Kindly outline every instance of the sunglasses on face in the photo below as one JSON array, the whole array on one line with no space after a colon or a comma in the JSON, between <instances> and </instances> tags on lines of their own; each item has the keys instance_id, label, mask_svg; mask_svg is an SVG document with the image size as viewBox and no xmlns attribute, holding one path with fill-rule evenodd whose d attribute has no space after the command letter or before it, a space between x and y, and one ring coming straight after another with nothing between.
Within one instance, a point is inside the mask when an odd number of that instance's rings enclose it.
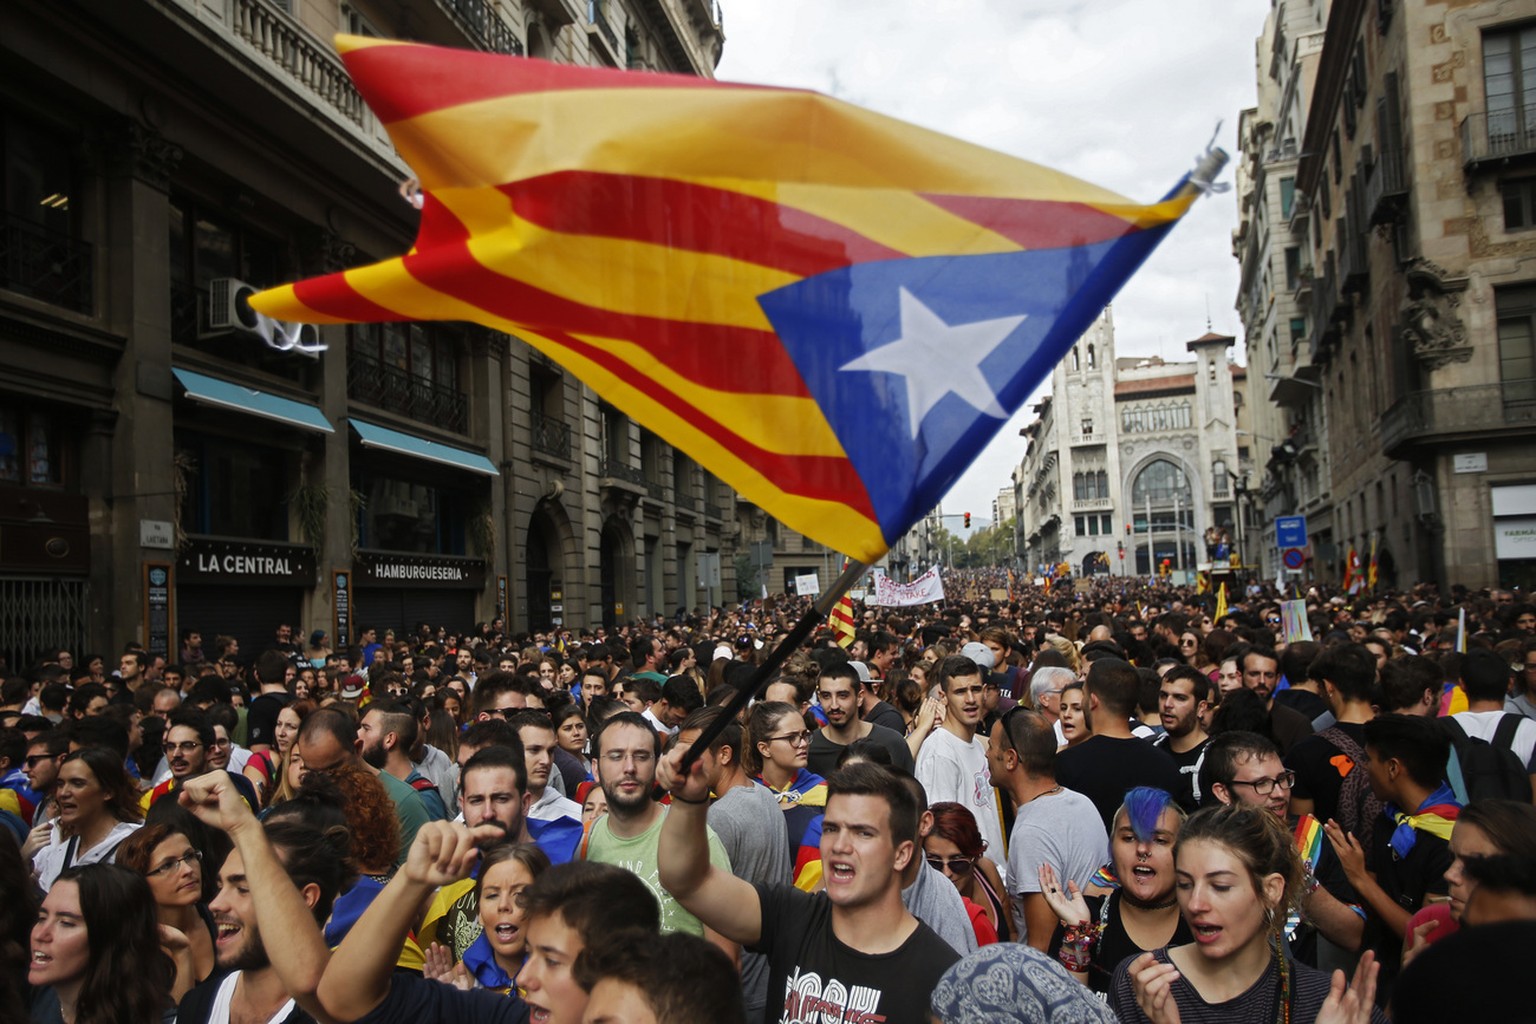
<instances>
[{"instance_id":1,"label":"sunglasses on face","mask_svg":"<svg viewBox=\"0 0 1536 1024\"><path fill-rule=\"evenodd\" d=\"M974 868L975 858L958 855L947 857L931 854L926 854L925 859L929 866L936 870L943 871L947 870L956 874L968 873Z\"/></svg>"}]
</instances>

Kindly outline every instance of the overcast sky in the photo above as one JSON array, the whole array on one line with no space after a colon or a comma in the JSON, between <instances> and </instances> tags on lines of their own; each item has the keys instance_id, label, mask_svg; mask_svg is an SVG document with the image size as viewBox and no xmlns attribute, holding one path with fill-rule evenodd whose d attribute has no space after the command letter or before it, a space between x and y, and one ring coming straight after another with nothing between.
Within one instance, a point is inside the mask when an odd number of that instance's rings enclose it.
<instances>
[{"instance_id":1,"label":"overcast sky","mask_svg":"<svg viewBox=\"0 0 1536 1024\"><path fill-rule=\"evenodd\" d=\"M1270 3L1258 0L928 0L721 0L727 40L717 74L720 79L808 88L1069 173L1139 201L1155 201L1188 171L1221 121L1218 143L1236 158L1236 115L1255 102L1254 48ZM1236 222L1236 200L1231 192L1200 201L1123 290L1113 305L1119 354L1187 357L1184 342L1213 329L1239 338L1234 350L1241 362L1241 326L1233 307L1239 277L1229 239ZM990 519L992 502L1023 454L1019 428L1028 422L1030 402L1007 425L945 499L943 511Z\"/></svg>"}]
</instances>

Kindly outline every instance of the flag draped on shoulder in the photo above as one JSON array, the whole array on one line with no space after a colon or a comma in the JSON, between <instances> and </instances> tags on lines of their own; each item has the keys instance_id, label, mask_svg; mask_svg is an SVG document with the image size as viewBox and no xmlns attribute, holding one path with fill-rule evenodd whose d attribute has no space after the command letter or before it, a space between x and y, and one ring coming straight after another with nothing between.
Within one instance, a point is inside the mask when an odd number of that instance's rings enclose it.
<instances>
[{"instance_id":1,"label":"flag draped on shoulder","mask_svg":"<svg viewBox=\"0 0 1536 1024\"><path fill-rule=\"evenodd\" d=\"M1141 204L1055 171L809 92L721 83L692 77L557 65L537 60L342 35L337 43L349 73L421 184L422 214L416 244L402 257L265 291L251 300L258 312L278 320L323 323L416 320L474 321L515 335L567 368L612 404L699 462L787 526L864 562L874 561L941 497L1194 201L1199 189L1182 186L1157 203Z\"/></svg>"}]
</instances>

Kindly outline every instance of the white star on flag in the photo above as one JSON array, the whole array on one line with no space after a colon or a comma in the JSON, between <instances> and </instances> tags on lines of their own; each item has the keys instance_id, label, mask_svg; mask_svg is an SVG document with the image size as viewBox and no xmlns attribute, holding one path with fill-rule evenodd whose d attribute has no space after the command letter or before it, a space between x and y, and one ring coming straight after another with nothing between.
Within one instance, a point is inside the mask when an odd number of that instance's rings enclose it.
<instances>
[{"instance_id":1,"label":"white star on flag","mask_svg":"<svg viewBox=\"0 0 1536 1024\"><path fill-rule=\"evenodd\" d=\"M898 288L902 336L839 367L840 372L855 371L891 373L905 378L912 439L917 439L923 420L946 395L954 394L983 414L1005 420L1008 414L997 402L997 395L979 366L1028 317L1024 315L949 325L906 289Z\"/></svg>"}]
</instances>

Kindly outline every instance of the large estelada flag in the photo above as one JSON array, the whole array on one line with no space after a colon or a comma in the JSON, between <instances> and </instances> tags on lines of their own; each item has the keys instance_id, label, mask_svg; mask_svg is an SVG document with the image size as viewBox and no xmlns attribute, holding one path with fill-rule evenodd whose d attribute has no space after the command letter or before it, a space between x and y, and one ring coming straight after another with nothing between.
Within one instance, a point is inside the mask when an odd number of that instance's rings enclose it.
<instances>
[{"instance_id":1,"label":"large estelada flag","mask_svg":"<svg viewBox=\"0 0 1536 1024\"><path fill-rule=\"evenodd\" d=\"M345 36L337 44L350 74L419 180L425 203L416 245L403 257L263 292L251 305L278 320L324 323L402 320L469 320L517 335L571 371L608 401L687 454L792 529L865 562L873 561L939 500L1189 206L1197 192L1185 187L1148 206L1045 168L812 93L675 76L558 65L544 61Z\"/></svg>"}]
</instances>

